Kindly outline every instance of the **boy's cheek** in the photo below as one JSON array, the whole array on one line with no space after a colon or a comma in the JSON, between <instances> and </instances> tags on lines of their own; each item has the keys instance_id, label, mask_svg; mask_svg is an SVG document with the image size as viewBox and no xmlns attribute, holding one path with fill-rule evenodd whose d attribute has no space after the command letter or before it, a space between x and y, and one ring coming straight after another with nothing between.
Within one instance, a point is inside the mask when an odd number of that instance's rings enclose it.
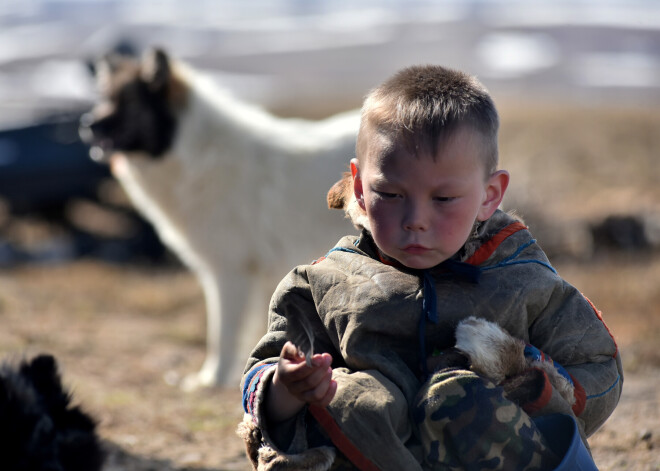
<instances>
[{"instance_id":1,"label":"boy's cheek","mask_svg":"<svg viewBox=\"0 0 660 471\"><path fill-rule=\"evenodd\" d=\"M377 243L383 241L383 239L387 239L389 235L392 231L390 226L392 226L387 219L379 216L379 214L374 212L368 212L368 217L372 234Z\"/></svg>"},{"instance_id":2,"label":"boy's cheek","mask_svg":"<svg viewBox=\"0 0 660 471\"><path fill-rule=\"evenodd\" d=\"M373 220L372 222L381 221L386 224L390 219L394 219L395 215L395 208L391 205L386 205L380 198L374 197L376 198L369 198L367 204L365 204L365 209L369 218Z\"/></svg>"}]
</instances>

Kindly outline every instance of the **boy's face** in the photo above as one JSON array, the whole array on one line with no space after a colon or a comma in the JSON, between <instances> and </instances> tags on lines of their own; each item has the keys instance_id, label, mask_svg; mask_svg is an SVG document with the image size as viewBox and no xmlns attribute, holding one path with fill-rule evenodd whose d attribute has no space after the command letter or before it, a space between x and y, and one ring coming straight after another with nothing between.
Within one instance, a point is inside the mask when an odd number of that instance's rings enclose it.
<instances>
[{"instance_id":1,"label":"boy's face","mask_svg":"<svg viewBox=\"0 0 660 471\"><path fill-rule=\"evenodd\" d=\"M502 170L487 177L481 156L482 144L479 134L467 128L461 128L452 134L434 156L427 154L412 156L402 147L394 146L391 151L383 152L386 146L382 144L371 144L361 163L354 159L351 163L354 179L354 191L359 205L366 211L374 241L382 252L407 267L415 269L430 268L452 257L464 244L472 233L474 222L488 219L499 206L508 182L508 173Z\"/></svg>"}]
</instances>

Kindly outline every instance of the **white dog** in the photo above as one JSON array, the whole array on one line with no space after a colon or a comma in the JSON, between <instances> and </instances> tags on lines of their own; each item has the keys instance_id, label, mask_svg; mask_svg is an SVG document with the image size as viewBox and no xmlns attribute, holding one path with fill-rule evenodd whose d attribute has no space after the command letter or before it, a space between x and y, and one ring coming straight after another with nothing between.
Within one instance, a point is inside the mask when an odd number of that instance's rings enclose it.
<instances>
[{"instance_id":1,"label":"white dog","mask_svg":"<svg viewBox=\"0 0 660 471\"><path fill-rule=\"evenodd\" d=\"M108 55L97 67L97 80L103 99L81 121L81 137L92 145L91 156L98 159L110 158L113 172L137 208L155 227L160 237L198 277L203 288L207 307L207 357L200 372L186 379L182 387L234 384L240 377L250 349L266 328L267 304L278 281L294 266L320 257L343 235L353 229L340 212L328 211L325 195L353 157L360 113L354 111L316 122L275 117L264 110L241 102L200 74L169 58L162 50L153 50L140 59Z\"/></svg>"}]
</instances>

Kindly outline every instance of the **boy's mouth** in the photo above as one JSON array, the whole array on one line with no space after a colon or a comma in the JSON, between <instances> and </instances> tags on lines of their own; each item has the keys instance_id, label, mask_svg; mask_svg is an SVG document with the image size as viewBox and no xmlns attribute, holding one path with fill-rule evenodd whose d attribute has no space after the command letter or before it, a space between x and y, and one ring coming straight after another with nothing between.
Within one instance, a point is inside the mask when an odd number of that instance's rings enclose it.
<instances>
[{"instance_id":1,"label":"boy's mouth","mask_svg":"<svg viewBox=\"0 0 660 471\"><path fill-rule=\"evenodd\" d=\"M430 249L421 245L417 244L410 244L402 248L402 250L406 253L415 255L427 253Z\"/></svg>"}]
</instances>

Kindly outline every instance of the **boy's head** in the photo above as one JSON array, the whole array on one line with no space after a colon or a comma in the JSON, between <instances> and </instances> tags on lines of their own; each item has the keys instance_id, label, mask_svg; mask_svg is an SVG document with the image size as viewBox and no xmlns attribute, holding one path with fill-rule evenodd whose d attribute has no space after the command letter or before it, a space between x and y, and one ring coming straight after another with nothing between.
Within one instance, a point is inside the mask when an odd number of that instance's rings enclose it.
<instances>
[{"instance_id":1,"label":"boy's head","mask_svg":"<svg viewBox=\"0 0 660 471\"><path fill-rule=\"evenodd\" d=\"M354 194L358 205L366 214L369 228L379 249L387 256L410 268L430 268L453 256L467 241L476 223L488 219L498 207L508 184L508 173L497 170L497 145L498 115L489 94L477 80L466 74L435 66L419 66L402 70L371 92L365 100L356 148L357 156L351 163Z\"/></svg>"},{"instance_id":2,"label":"boy's head","mask_svg":"<svg viewBox=\"0 0 660 471\"><path fill-rule=\"evenodd\" d=\"M357 141L356 154L360 162L370 153L382 151L379 147L396 143L406 148L412 156L425 152L433 155L458 128L467 127L481 137L482 157L485 171L489 175L496 170L498 162L498 136L499 120L496 108L487 90L476 78L462 72L438 66L413 66L400 71L371 92L365 99L362 109L362 119Z\"/></svg>"}]
</instances>

